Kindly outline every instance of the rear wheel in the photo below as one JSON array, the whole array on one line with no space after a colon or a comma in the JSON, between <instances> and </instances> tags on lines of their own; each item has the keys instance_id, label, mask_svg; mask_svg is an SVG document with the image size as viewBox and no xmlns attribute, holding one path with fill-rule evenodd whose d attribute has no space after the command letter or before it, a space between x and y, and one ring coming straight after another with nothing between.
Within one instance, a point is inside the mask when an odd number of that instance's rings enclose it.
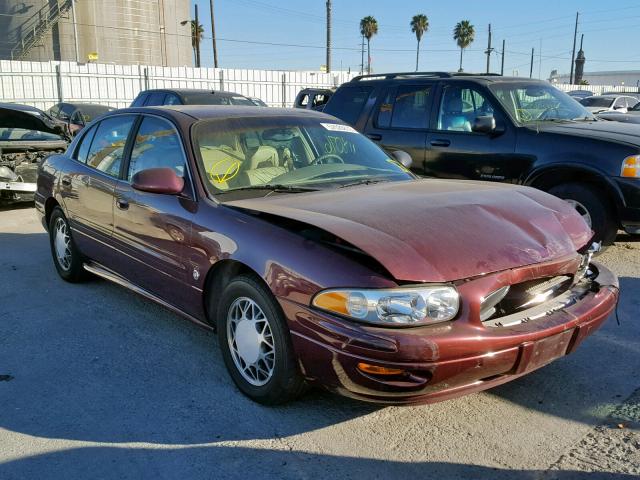
<instances>
[{"instance_id":1,"label":"rear wheel","mask_svg":"<svg viewBox=\"0 0 640 480\"><path fill-rule=\"evenodd\" d=\"M253 400L263 404L271 405L283 403L296 398L304 389L304 380L298 369L286 320L272 294L256 279L250 275L241 275L230 282L223 292L219 303L217 315L217 329L219 343L226 366L232 378L240 390Z\"/></svg>"},{"instance_id":2,"label":"rear wheel","mask_svg":"<svg viewBox=\"0 0 640 480\"><path fill-rule=\"evenodd\" d=\"M604 245L611 245L615 240L618 228L615 218L615 210L603 192L590 185L579 183L568 183L555 186L548 190L549 193L567 201L580 214L587 224L594 232L594 241L600 241Z\"/></svg>"},{"instance_id":3,"label":"rear wheel","mask_svg":"<svg viewBox=\"0 0 640 480\"><path fill-rule=\"evenodd\" d=\"M51 251L55 267L60 277L69 282L78 282L83 280L88 276L83 267L82 255L74 243L71 230L64 214L60 207L56 207L52 212L49 223L49 231Z\"/></svg>"}]
</instances>

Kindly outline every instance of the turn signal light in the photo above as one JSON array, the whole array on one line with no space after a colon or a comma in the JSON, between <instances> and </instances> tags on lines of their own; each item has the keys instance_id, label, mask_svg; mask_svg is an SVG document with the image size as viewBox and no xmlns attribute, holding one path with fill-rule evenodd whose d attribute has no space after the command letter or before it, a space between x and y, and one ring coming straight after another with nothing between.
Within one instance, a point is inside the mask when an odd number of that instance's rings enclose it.
<instances>
[{"instance_id":1,"label":"turn signal light","mask_svg":"<svg viewBox=\"0 0 640 480\"><path fill-rule=\"evenodd\" d=\"M624 159L621 170L621 176L624 177L636 178L640 178L640 155L633 155L635 156L630 156Z\"/></svg>"},{"instance_id":2,"label":"turn signal light","mask_svg":"<svg viewBox=\"0 0 640 480\"><path fill-rule=\"evenodd\" d=\"M405 370L394 368L383 367L369 364L363 362L359 362L357 366L359 370L360 370L366 373L377 375L400 375L406 372Z\"/></svg>"}]
</instances>

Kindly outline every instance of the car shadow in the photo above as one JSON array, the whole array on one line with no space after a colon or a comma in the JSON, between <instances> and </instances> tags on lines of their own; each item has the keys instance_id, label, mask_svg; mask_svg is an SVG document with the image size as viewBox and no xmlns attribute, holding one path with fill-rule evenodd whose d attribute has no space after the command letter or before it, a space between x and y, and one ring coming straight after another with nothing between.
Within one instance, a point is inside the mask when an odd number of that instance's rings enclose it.
<instances>
[{"instance_id":1,"label":"car shadow","mask_svg":"<svg viewBox=\"0 0 640 480\"><path fill-rule=\"evenodd\" d=\"M78 285L60 281L51 262L46 233L34 234L0 234L0 244L16 246L12 251L0 248L0 267L4 273L0 291L0 375L8 376L0 384L0 428L36 437L111 443L139 442L169 446L206 444L228 441L265 440L278 442L282 438L329 427L367 416L374 420L382 411L409 431L427 427L418 423L411 407L388 409L313 390L296 402L276 408L257 405L239 393L227 375L217 344L215 335L122 288L100 279ZM630 313L637 310L640 279L622 278L622 327L611 320L573 354L512 383L491 390L488 394L518 405L530 416L539 412L592 425L600 423L612 406L627 396L638 352L638 327ZM458 430L475 429L482 435L483 427L504 421L500 408L484 411L485 393L419 408L435 425L444 418L456 422ZM117 459L119 455L145 455L143 450L101 449L95 454ZM451 411L472 412L470 418L451 419ZM68 456L53 453L50 458L75 458L71 450ZM205 457L207 449L195 451ZM406 467L398 463L400 473Z\"/></svg>"},{"instance_id":2,"label":"car shadow","mask_svg":"<svg viewBox=\"0 0 640 480\"><path fill-rule=\"evenodd\" d=\"M631 480L635 476L605 472L526 470L442 462L407 462L347 456L340 456L282 449L214 445L212 446L169 449L89 447L72 449L13 460L0 465L0 477L6 480L30 478L56 478L95 478L108 479L153 478L224 479L243 479L250 478L273 479L352 478L391 479L397 478L438 479L476 479L509 480L516 478L526 480Z\"/></svg>"}]
</instances>

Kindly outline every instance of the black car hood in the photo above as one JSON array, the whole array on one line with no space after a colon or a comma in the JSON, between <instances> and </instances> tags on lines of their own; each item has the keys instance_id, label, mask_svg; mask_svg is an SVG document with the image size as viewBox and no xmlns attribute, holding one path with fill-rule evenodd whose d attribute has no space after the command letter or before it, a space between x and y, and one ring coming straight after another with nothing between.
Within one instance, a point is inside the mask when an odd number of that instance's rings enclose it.
<instances>
[{"instance_id":1,"label":"black car hood","mask_svg":"<svg viewBox=\"0 0 640 480\"><path fill-rule=\"evenodd\" d=\"M557 123L549 122L541 122L530 128L538 131L548 133L553 133L613 141L625 143L640 147L640 125L634 124L605 121L577 121L575 122L561 122Z\"/></svg>"},{"instance_id":2,"label":"black car hood","mask_svg":"<svg viewBox=\"0 0 640 480\"><path fill-rule=\"evenodd\" d=\"M0 128L18 128L38 131L60 135L64 135L63 128L57 124L44 117L37 116L27 111L6 107L0 107Z\"/></svg>"}]
</instances>

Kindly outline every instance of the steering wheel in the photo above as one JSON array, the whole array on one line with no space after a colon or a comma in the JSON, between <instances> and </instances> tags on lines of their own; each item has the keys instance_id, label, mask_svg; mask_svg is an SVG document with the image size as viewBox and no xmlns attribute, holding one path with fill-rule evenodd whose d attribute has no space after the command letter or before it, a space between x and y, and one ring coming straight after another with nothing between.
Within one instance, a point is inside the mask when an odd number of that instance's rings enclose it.
<instances>
[{"instance_id":1,"label":"steering wheel","mask_svg":"<svg viewBox=\"0 0 640 480\"><path fill-rule=\"evenodd\" d=\"M321 155L314 160L311 164L312 165L317 165L337 163L343 163L344 165L344 160L339 156L338 155L329 153L330 154L325 154Z\"/></svg>"},{"instance_id":2,"label":"steering wheel","mask_svg":"<svg viewBox=\"0 0 640 480\"><path fill-rule=\"evenodd\" d=\"M529 111L524 109L518 109L517 112L519 116L521 121L527 122L533 120L533 117Z\"/></svg>"},{"instance_id":3,"label":"steering wheel","mask_svg":"<svg viewBox=\"0 0 640 480\"><path fill-rule=\"evenodd\" d=\"M537 119L540 120L546 120L550 118L557 118L561 117L561 113L562 111L571 113L570 109L567 108L560 105L556 105L548 108L541 112ZM552 112L554 115L552 116Z\"/></svg>"}]
</instances>

